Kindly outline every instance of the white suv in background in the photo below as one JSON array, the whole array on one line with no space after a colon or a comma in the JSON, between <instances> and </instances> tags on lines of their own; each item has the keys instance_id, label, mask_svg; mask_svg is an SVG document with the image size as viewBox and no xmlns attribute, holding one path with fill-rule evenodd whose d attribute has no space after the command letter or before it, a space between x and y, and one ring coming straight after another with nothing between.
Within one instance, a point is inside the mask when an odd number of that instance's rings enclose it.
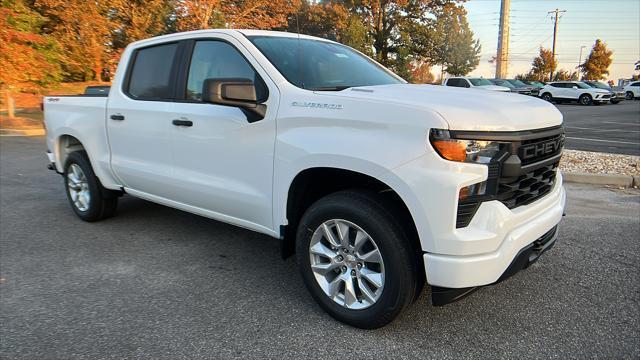
<instances>
[{"instance_id":1,"label":"white suv in background","mask_svg":"<svg viewBox=\"0 0 640 360\"><path fill-rule=\"evenodd\" d=\"M634 81L636 82L631 82L631 83L624 87L624 91L626 99L629 100L640 97L640 82L638 81Z\"/></svg>"},{"instance_id":2,"label":"white suv in background","mask_svg":"<svg viewBox=\"0 0 640 360\"><path fill-rule=\"evenodd\" d=\"M460 77L451 77L446 79L443 83L444 86L457 87L470 88L474 88L488 90L505 92L509 92L511 90L507 87L494 85L489 80L482 78Z\"/></svg>"},{"instance_id":3,"label":"white suv in background","mask_svg":"<svg viewBox=\"0 0 640 360\"><path fill-rule=\"evenodd\" d=\"M539 96L547 101L554 101L558 102L563 101L577 101L583 105L590 105L593 103L605 103L609 101L611 97L611 92L603 89L593 88L583 82L577 81L558 81L554 82L551 82L540 89Z\"/></svg>"}]
</instances>

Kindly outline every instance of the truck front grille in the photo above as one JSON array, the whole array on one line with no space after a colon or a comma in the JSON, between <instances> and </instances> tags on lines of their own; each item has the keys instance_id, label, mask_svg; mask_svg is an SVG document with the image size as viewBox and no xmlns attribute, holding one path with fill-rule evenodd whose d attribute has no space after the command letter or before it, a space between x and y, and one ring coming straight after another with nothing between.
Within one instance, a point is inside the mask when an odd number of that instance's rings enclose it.
<instances>
[{"instance_id":1,"label":"truck front grille","mask_svg":"<svg viewBox=\"0 0 640 360\"><path fill-rule=\"evenodd\" d=\"M510 209L529 204L544 196L552 190L555 181L558 162L541 167L520 176L514 181L505 182L499 181L497 199Z\"/></svg>"},{"instance_id":2,"label":"truck front grille","mask_svg":"<svg viewBox=\"0 0 640 360\"><path fill-rule=\"evenodd\" d=\"M469 225L481 203L485 201L498 200L510 209L530 204L549 194L556 182L556 176L565 138L563 127L550 128L523 132L485 133L459 132L454 135L467 140L478 136L482 140L502 142L505 149L488 164L488 177L486 183L486 194L473 196L458 202L456 228L462 228Z\"/></svg>"}]
</instances>

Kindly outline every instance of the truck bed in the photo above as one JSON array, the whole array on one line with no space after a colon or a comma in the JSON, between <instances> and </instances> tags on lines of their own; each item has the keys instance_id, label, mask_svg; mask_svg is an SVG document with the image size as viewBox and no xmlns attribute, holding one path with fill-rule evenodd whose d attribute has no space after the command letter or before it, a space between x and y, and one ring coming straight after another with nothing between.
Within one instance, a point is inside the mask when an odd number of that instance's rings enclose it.
<instances>
[{"instance_id":1,"label":"truck bed","mask_svg":"<svg viewBox=\"0 0 640 360\"><path fill-rule=\"evenodd\" d=\"M73 150L68 145L74 141L71 137L81 139L93 165L96 175L103 181L111 178L109 174L109 149L105 124L108 97L102 95L73 95L47 96L43 98L44 121L47 134L47 149L54 154L56 160L55 165L57 172L62 172L67 151Z\"/></svg>"}]
</instances>

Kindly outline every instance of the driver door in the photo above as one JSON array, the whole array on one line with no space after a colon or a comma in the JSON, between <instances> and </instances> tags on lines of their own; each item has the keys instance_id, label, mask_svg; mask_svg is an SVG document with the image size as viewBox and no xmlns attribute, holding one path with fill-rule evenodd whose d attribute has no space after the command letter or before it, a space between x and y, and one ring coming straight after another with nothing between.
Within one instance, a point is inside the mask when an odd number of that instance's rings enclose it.
<instances>
[{"instance_id":1,"label":"driver door","mask_svg":"<svg viewBox=\"0 0 640 360\"><path fill-rule=\"evenodd\" d=\"M180 120L180 125L174 127L172 151L175 175L178 180L175 185L175 200L188 205L216 213L225 220L239 224L247 222L271 229L273 225L272 214L272 189L274 150L276 131L275 116L279 100L278 90L266 75L258 73L250 55L239 50L242 46L231 37L224 37L219 38L205 38L193 40L187 48L189 62L184 81L183 98L173 104L173 119ZM256 86L256 94L260 102L267 105L265 118L256 121L239 108L202 102L203 83L205 79L218 79L239 78L252 80Z\"/></svg>"}]
</instances>

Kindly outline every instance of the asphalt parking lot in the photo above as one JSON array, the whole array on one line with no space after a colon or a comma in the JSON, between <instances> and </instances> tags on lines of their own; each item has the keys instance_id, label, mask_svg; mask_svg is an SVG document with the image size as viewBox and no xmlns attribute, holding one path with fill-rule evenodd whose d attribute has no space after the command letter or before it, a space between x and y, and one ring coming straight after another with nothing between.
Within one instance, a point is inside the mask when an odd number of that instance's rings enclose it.
<instances>
[{"instance_id":1,"label":"asphalt parking lot","mask_svg":"<svg viewBox=\"0 0 640 360\"><path fill-rule=\"evenodd\" d=\"M76 218L66 202L61 177L45 169L44 138L0 137L0 357L9 359L24 358L52 359L73 358L432 358L639 358L640 354L640 191L568 185L569 203L557 245L530 268L503 283L482 289L459 302L438 308L430 306L428 289L403 316L386 328L373 331L355 329L334 321L313 302L303 285L293 260L281 260L276 239L130 197L123 197L116 217L99 223L85 223Z\"/></svg>"},{"instance_id":2,"label":"asphalt parking lot","mask_svg":"<svg viewBox=\"0 0 640 360\"><path fill-rule=\"evenodd\" d=\"M640 155L640 100L630 100L615 104L608 104L596 106L584 106L576 104L563 103L556 105L564 116L564 122L567 139L565 146L569 149L613 153L633 155Z\"/></svg>"}]
</instances>

